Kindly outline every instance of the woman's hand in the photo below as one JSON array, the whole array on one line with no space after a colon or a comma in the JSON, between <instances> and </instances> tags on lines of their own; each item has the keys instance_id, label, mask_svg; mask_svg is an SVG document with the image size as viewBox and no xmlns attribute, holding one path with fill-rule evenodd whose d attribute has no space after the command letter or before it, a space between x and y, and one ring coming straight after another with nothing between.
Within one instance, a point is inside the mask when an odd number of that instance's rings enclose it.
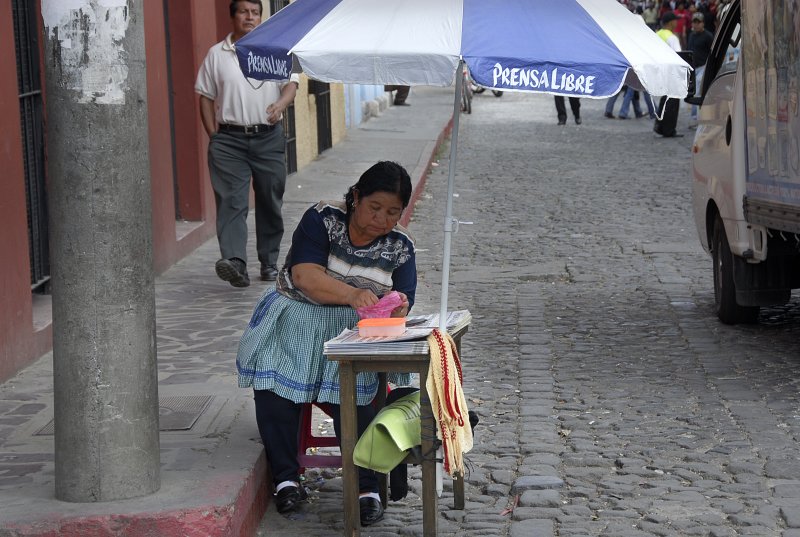
<instances>
[{"instance_id":1,"label":"woman's hand","mask_svg":"<svg viewBox=\"0 0 800 537\"><path fill-rule=\"evenodd\" d=\"M348 295L347 302L354 309L367 306L371 306L375 304L379 301L378 297L370 290L357 288L353 288Z\"/></svg>"},{"instance_id":2,"label":"woman's hand","mask_svg":"<svg viewBox=\"0 0 800 537\"><path fill-rule=\"evenodd\" d=\"M398 291L398 295L399 294L402 300L402 304L396 308L391 312L391 317L403 317L407 316L409 309L409 303L407 297L404 293Z\"/></svg>"}]
</instances>

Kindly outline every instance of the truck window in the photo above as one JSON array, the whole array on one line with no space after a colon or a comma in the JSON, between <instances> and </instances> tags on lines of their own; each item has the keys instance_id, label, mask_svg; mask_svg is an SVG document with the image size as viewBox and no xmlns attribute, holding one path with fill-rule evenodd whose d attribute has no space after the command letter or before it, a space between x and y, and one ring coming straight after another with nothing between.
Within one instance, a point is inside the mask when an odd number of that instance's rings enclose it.
<instances>
[{"instance_id":1,"label":"truck window","mask_svg":"<svg viewBox=\"0 0 800 537\"><path fill-rule=\"evenodd\" d=\"M724 15L718 27L707 63L702 85L702 95L706 94L710 86L716 78L725 74L736 72L740 52L741 34L741 12L739 2L735 0L730 4L731 8Z\"/></svg>"},{"instance_id":2,"label":"truck window","mask_svg":"<svg viewBox=\"0 0 800 537\"><path fill-rule=\"evenodd\" d=\"M736 70L740 54L741 28L739 23L737 23L732 30L717 76L720 76L729 72L735 72Z\"/></svg>"}]
</instances>

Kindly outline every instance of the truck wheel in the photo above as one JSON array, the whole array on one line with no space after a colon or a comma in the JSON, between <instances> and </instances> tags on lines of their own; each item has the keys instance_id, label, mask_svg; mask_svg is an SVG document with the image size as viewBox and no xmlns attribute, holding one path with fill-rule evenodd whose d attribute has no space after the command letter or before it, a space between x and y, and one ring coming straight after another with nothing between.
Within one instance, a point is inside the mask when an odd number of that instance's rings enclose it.
<instances>
[{"instance_id":1,"label":"truck wheel","mask_svg":"<svg viewBox=\"0 0 800 537\"><path fill-rule=\"evenodd\" d=\"M759 306L740 306L736 301L736 293L733 272L733 258L721 218L717 217L714 228L712 249L715 302L715 309L719 319L725 324L750 323L758 322Z\"/></svg>"}]
</instances>

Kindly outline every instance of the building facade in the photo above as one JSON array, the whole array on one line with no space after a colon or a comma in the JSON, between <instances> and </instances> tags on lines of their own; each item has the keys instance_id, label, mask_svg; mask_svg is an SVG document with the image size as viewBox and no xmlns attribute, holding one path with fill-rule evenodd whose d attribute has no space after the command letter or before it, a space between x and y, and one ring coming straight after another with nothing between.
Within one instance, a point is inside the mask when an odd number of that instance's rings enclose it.
<instances>
[{"instance_id":1,"label":"building facade","mask_svg":"<svg viewBox=\"0 0 800 537\"><path fill-rule=\"evenodd\" d=\"M0 169L4 171L0 187L0 250L4 254L0 267L0 382L4 381L52 348L49 276L46 157L47 124L44 87L45 65L41 2L28 0L0 0L0 98L2 134L0 146ZM227 0L148 0L144 5L150 174L152 186L153 257L157 275L215 235L215 206L206 163L207 138L200 122L198 98L193 89L196 75L208 49L231 31ZM319 83L303 77L294 104L284 116L287 138L287 168L292 174L345 137L347 125L355 126L364 119L364 91L377 94L381 88L346 90L343 86ZM287 5L289 0L264 0L265 16Z\"/></svg>"}]
</instances>

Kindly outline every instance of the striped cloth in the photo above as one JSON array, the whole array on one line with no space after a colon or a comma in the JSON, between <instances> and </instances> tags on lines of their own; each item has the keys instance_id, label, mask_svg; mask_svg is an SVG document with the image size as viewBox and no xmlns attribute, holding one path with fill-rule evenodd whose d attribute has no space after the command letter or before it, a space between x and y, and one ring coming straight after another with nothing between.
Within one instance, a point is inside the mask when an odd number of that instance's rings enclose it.
<instances>
[{"instance_id":1,"label":"striped cloth","mask_svg":"<svg viewBox=\"0 0 800 537\"><path fill-rule=\"evenodd\" d=\"M469 452L473 446L473 438L468 409L462 386L463 382L462 369L455 342L450 335L435 328L427 338L430 352L430 364L426 387L437 426L437 436L442 442L444 471L453 477L464 474L463 454Z\"/></svg>"},{"instance_id":2,"label":"striped cloth","mask_svg":"<svg viewBox=\"0 0 800 537\"><path fill-rule=\"evenodd\" d=\"M239 387L260 390L269 390L286 399L299 403L322 402L340 404L338 362L327 360L323 354L324 342L337 336L343 329L354 327L359 319L355 310L348 306L326 306L297 301L280 294L272 288L268 288L255 307L252 317L240 340L236 361ZM378 385L377 372L359 372L356 378L356 405L368 405L376 395ZM410 385L410 374L388 374L388 380L397 385Z\"/></svg>"}]
</instances>

